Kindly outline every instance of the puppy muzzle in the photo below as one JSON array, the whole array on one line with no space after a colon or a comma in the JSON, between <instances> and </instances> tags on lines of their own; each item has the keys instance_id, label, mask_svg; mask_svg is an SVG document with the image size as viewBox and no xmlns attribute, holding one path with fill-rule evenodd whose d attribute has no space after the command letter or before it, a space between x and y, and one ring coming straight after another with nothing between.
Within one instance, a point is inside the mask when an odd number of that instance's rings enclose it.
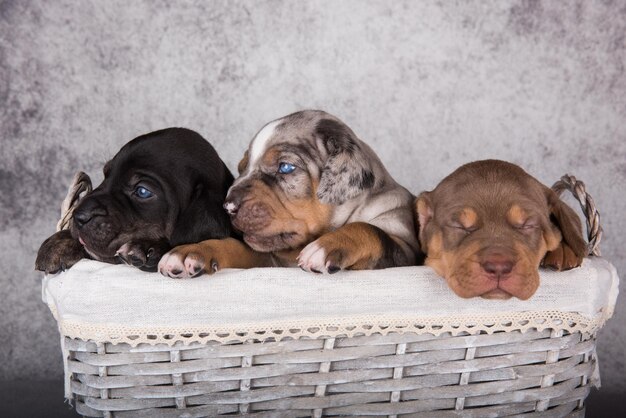
<instances>
[{"instance_id":1,"label":"puppy muzzle","mask_svg":"<svg viewBox=\"0 0 626 418\"><path fill-rule=\"evenodd\" d=\"M226 211L230 215L233 226L245 234L253 234L258 233L269 226L274 216L271 207L256 196L250 193L251 185L245 184L231 187L226 198L223 206Z\"/></svg>"},{"instance_id":2,"label":"puppy muzzle","mask_svg":"<svg viewBox=\"0 0 626 418\"><path fill-rule=\"evenodd\" d=\"M119 233L119 228L115 226L116 222L112 218L106 205L102 204L96 196L87 196L79 205L72 214L73 221L71 225L71 230L72 234L84 247L89 254L96 259L108 259L113 257L113 250L109 248L111 243Z\"/></svg>"},{"instance_id":3,"label":"puppy muzzle","mask_svg":"<svg viewBox=\"0 0 626 418\"><path fill-rule=\"evenodd\" d=\"M251 234L260 233L271 224L272 216L272 212L270 208L262 202L254 201L248 201L244 204L236 207L233 214L231 214L231 219L233 226L245 234Z\"/></svg>"}]
</instances>

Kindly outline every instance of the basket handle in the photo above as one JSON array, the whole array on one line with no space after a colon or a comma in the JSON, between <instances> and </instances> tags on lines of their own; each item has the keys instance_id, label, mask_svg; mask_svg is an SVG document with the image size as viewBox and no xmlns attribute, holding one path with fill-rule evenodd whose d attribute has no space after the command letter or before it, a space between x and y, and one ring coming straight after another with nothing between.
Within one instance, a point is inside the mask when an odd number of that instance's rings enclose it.
<instances>
[{"instance_id":1,"label":"basket handle","mask_svg":"<svg viewBox=\"0 0 626 418\"><path fill-rule=\"evenodd\" d=\"M572 175L566 174L552 186L552 189L559 197L564 190L569 190L579 203L586 219L587 235L587 251L588 255L601 256L599 245L603 234L603 230L600 224L600 215L591 196L586 191L584 183L578 180Z\"/></svg>"},{"instance_id":2,"label":"basket handle","mask_svg":"<svg viewBox=\"0 0 626 418\"><path fill-rule=\"evenodd\" d=\"M86 173L79 171L74 176L70 185L66 196L61 206L61 217L57 224L56 228L57 232L69 228L69 224L71 220L73 212L78 203L84 196L92 191L92 185L90 177Z\"/></svg>"}]
</instances>

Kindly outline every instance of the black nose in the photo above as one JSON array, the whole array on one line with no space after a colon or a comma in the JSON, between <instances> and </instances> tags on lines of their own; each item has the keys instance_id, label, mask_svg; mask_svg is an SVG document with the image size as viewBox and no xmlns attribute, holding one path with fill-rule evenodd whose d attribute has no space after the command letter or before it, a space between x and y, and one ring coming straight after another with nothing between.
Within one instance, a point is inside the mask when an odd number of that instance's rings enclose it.
<instances>
[{"instance_id":1,"label":"black nose","mask_svg":"<svg viewBox=\"0 0 626 418\"><path fill-rule=\"evenodd\" d=\"M87 224L92 221L95 217L100 216L105 216L107 213L106 209L93 199L84 199L74 211L72 215L75 226L79 229L83 228Z\"/></svg>"},{"instance_id":2,"label":"black nose","mask_svg":"<svg viewBox=\"0 0 626 418\"><path fill-rule=\"evenodd\" d=\"M484 271L498 279L509 274L513 270L514 262L510 259L502 257L495 256L487 259L482 262L481 266Z\"/></svg>"}]
</instances>

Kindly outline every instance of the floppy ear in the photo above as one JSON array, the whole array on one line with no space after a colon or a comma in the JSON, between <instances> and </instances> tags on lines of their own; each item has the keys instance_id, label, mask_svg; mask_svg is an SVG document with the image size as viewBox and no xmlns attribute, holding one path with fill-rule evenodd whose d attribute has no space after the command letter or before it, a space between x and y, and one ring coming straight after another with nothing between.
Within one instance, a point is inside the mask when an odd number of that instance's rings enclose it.
<instances>
[{"instance_id":1,"label":"floppy ear","mask_svg":"<svg viewBox=\"0 0 626 418\"><path fill-rule=\"evenodd\" d=\"M179 215L170 238L170 244L174 246L191 243L195 243L210 239L218 239L230 237L232 231L229 219L226 212L223 208L223 203L226 196L216 191L205 190L207 189L201 185L197 185L194 191L191 203Z\"/></svg>"},{"instance_id":2,"label":"floppy ear","mask_svg":"<svg viewBox=\"0 0 626 418\"><path fill-rule=\"evenodd\" d=\"M567 245L573 252L580 261L587 255L587 245L583 237L581 221L577 214L567 204L563 202L553 190L547 189L548 204L550 209L550 219L555 226L560 230L563 243ZM549 248L550 251L555 248Z\"/></svg>"},{"instance_id":3,"label":"floppy ear","mask_svg":"<svg viewBox=\"0 0 626 418\"><path fill-rule=\"evenodd\" d=\"M249 154L248 150L246 150L243 156L238 165L238 173L241 175L246 169L248 165L249 161Z\"/></svg>"},{"instance_id":4,"label":"floppy ear","mask_svg":"<svg viewBox=\"0 0 626 418\"><path fill-rule=\"evenodd\" d=\"M364 153L354 133L343 123L330 119L321 119L316 127L316 133L321 139L328 155L327 159L323 167L317 192L317 196L322 203L338 205L356 197L364 191L373 187L376 180L368 158Z\"/></svg>"},{"instance_id":5,"label":"floppy ear","mask_svg":"<svg viewBox=\"0 0 626 418\"><path fill-rule=\"evenodd\" d=\"M423 252L427 254L427 244L425 236L425 230L427 226L432 219L434 212L432 202L430 196L430 192L422 192L415 201L415 209L417 217L418 238Z\"/></svg>"}]
</instances>

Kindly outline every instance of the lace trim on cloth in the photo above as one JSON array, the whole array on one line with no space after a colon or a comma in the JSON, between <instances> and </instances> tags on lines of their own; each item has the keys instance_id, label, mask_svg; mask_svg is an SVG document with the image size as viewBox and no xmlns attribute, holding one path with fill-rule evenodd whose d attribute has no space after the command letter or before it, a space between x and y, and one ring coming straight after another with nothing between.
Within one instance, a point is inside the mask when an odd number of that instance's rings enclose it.
<instances>
[{"instance_id":1,"label":"lace trim on cloth","mask_svg":"<svg viewBox=\"0 0 626 418\"><path fill-rule=\"evenodd\" d=\"M521 331L535 330L540 331L547 329L572 333L594 334L607 320L607 311L593 318L588 318L577 313L554 311L529 311L483 315L439 317L418 317L380 316L345 318L334 321L307 320L284 323L259 323L252 327L225 326L218 328L205 328L197 326L189 326L138 328L123 326L92 324L70 321L63 321L58 324L62 336L89 341L118 344L125 343L135 347L140 344L158 345L163 344L169 345L215 342L223 343L264 342L304 338L318 339L323 338L368 336L376 334L385 335L392 333L407 333L439 335L449 333L453 335ZM57 317L54 308L52 313Z\"/></svg>"}]
</instances>

